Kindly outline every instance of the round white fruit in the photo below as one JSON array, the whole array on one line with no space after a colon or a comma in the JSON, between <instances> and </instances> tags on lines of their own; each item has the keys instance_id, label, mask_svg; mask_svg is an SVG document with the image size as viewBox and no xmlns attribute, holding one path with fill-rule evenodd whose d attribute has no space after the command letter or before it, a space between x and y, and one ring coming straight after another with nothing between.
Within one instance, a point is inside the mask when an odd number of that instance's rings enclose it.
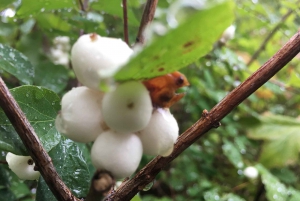
<instances>
[{"instance_id":1,"label":"round white fruit","mask_svg":"<svg viewBox=\"0 0 300 201\"><path fill-rule=\"evenodd\" d=\"M89 34L83 35L79 38L73 46L71 52L71 58L72 66L79 81L84 84L84 85L94 89L99 89L99 86L101 78L106 78L113 75L120 67L128 61L133 52L127 44L120 39L104 37L98 35L93 33L94 34Z\"/></svg>"},{"instance_id":2,"label":"round white fruit","mask_svg":"<svg viewBox=\"0 0 300 201\"><path fill-rule=\"evenodd\" d=\"M16 155L12 153L8 152L6 156L6 160L8 164L10 169L21 179L26 180L35 180L39 178L40 174L40 172L34 170L34 168L35 164L30 156L22 156Z\"/></svg>"},{"instance_id":3,"label":"round white fruit","mask_svg":"<svg viewBox=\"0 0 300 201\"><path fill-rule=\"evenodd\" d=\"M220 40L222 43L226 43L228 41L234 38L235 32L236 27L233 25L230 26L223 32L221 37Z\"/></svg>"},{"instance_id":4,"label":"round white fruit","mask_svg":"<svg viewBox=\"0 0 300 201\"><path fill-rule=\"evenodd\" d=\"M256 179L258 177L259 173L256 167L250 166L246 168L245 167L244 174L244 175L250 179Z\"/></svg>"},{"instance_id":5,"label":"round white fruit","mask_svg":"<svg viewBox=\"0 0 300 201\"><path fill-rule=\"evenodd\" d=\"M55 124L58 131L63 134L67 137L75 141L84 143L94 141L97 137L105 128L105 124L102 117L101 110L101 104L103 97L103 93L99 91L95 90L83 86L81 87L74 88L63 96L61 104L62 108L60 114L57 116Z\"/></svg>"},{"instance_id":6,"label":"round white fruit","mask_svg":"<svg viewBox=\"0 0 300 201\"><path fill-rule=\"evenodd\" d=\"M143 146L143 150L144 154L151 155L156 155L167 156L171 154L173 150L174 144L178 138L179 132L179 128L176 120L172 114L170 113L169 109L157 108L153 113L150 121L146 128L139 132L139 136L142 142Z\"/></svg>"},{"instance_id":7,"label":"round white fruit","mask_svg":"<svg viewBox=\"0 0 300 201\"><path fill-rule=\"evenodd\" d=\"M106 124L113 130L123 133L130 133L134 132L139 131L146 127L150 120L153 108L150 96L148 91L145 86L141 83L136 81L130 81L125 83L120 84L115 90L105 94L103 99L102 106L103 117Z\"/></svg>"},{"instance_id":8,"label":"round white fruit","mask_svg":"<svg viewBox=\"0 0 300 201\"><path fill-rule=\"evenodd\" d=\"M127 177L133 174L137 168L140 162L142 155L143 150L141 141L140 141L139 137L134 134L121 135L111 130L109 130L100 134L97 138L92 147L91 152L91 157L93 165L98 169L110 171L115 178L115 179L119 179Z\"/></svg>"}]
</instances>

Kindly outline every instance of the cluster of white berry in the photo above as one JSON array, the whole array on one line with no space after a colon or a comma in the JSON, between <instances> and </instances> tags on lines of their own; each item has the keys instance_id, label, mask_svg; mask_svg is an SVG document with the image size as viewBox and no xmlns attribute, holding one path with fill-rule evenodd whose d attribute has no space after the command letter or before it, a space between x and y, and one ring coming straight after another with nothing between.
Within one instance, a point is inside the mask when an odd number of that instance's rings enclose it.
<instances>
[{"instance_id":1,"label":"cluster of white berry","mask_svg":"<svg viewBox=\"0 0 300 201\"><path fill-rule=\"evenodd\" d=\"M73 46L71 52L71 58L72 66L78 79L84 86L74 88L63 96L61 104L61 111L56 119L56 128L63 134L74 141L86 143L94 141L91 151L91 157L93 165L98 169L104 169L111 172L116 179L120 179L131 175L137 169L143 154L168 156L173 150L174 143L177 139L179 130L177 122L168 109L164 108L153 108L149 92L142 82L136 81L130 81L119 83L114 83L108 92L102 92L99 86L101 82L113 79L113 75L129 60L133 53L126 43L119 39L103 37L96 34L87 34L80 37Z\"/></svg>"},{"instance_id":2,"label":"cluster of white berry","mask_svg":"<svg viewBox=\"0 0 300 201\"><path fill-rule=\"evenodd\" d=\"M59 36L53 39L53 45L50 49L50 53L49 55L50 59L54 62L52 63L62 65L68 68L69 64L69 60L70 42L70 38L66 36Z\"/></svg>"}]
</instances>

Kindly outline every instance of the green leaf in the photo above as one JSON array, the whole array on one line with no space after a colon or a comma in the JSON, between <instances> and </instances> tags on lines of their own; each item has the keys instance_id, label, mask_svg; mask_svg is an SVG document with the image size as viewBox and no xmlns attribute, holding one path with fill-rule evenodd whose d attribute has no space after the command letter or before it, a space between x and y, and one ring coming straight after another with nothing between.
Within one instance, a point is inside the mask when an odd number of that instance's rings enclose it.
<instances>
[{"instance_id":1,"label":"green leaf","mask_svg":"<svg viewBox=\"0 0 300 201\"><path fill-rule=\"evenodd\" d=\"M299 201L300 199L300 191L293 189L295 188L290 187L288 192L290 196L290 197L289 201Z\"/></svg>"},{"instance_id":2,"label":"green leaf","mask_svg":"<svg viewBox=\"0 0 300 201\"><path fill-rule=\"evenodd\" d=\"M57 30L65 32L67 32L71 30L71 26L68 22L64 20L60 17L55 14L49 13L42 13L37 16L37 21L41 27L47 30Z\"/></svg>"},{"instance_id":3,"label":"green leaf","mask_svg":"<svg viewBox=\"0 0 300 201\"><path fill-rule=\"evenodd\" d=\"M51 90L57 93L61 92L66 86L67 85L68 75L68 71L64 66L58 65L54 65L53 63L47 62L46 63L42 63L36 67L35 72L36 76L35 74L34 83L37 85L42 86Z\"/></svg>"},{"instance_id":4,"label":"green leaf","mask_svg":"<svg viewBox=\"0 0 300 201\"><path fill-rule=\"evenodd\" d=\"M58 173L63 181L70 189L75 196L79 198L85 197L87 193L89 187L90 181L90 177L87 165L84 158L83 159L82 153L78 146L72 141L68 139L62 139L60 143L49 152L49 154ZM45 200L49 201L56 200L45 182L41 177L39 180L38 184L36 200L39 201L45 201Z\"/></svg>"},{"instance_id":5,"label":"green leaf","mask_svg":"<svg viewBox=\"0 0 300 201\"><path fill-rule=\"evenodd\" d=\"M6 8L6 7L14 2L13 0L1 0L0 3L0 9L1 11Z\"/></svg>"},{"instance_id":6,"label":"green leaf","mask_svg":"<svg viewBox=\"0 0 300 201\"><path fill-rule=\"evenodd\" d=\"M240 169L244 167L244 165L241 154L236 146L231 142L227 140L225 140L223 145L222 148L225 155L229 160L236 168Z\"/></svg>"},{"instance_id":7,"label":"green leaf","mask_svg":"<svg viewBox=\"0 0 300 201\"><path fill-rule=\"evenodd\" d=\"M288 191L285 185L283 184L266 169L261 165L256 165L256 167L260 174L261 174L262 182L265 186L266 190L266 195L269 201L288 200Z\"/></svg>"},{"instance_id":8,"label":"green leaf","mask_svg":"<svg viewBox=\"0 0 300 201\"><path fill-rule=\"evenodd\" d=\"M193 15L182 24L162 37L157 39L129 61L115 76L115 80L123 81L133 79L144 79L154 77L175 71L190 64L206 54L211 50L213 45L218 39L222 33L232 22L234 17L233 10L233 4L229 2L219 5L207 10L203 10Z\"/></svg>"},{"instance_id":9,"label":"green leaf","mask_svg":"<svg viewBox=\"0 0 300 201\"><path fill-rule=\"evenodd\" d=\"M12 89L11 92L34 129L45 149L49 151L60 142L60 135L56 129L54 124L56 116L60 108L60 98L53 92L49 90L40 87L30 86L23 86L16 88ZM26 155L27 152L19 137L11 124L2 110L0 112L0 149L5 151L10 152L21 155Z\"/></svg>"},{"instance_id":10,"label":"green leaf","mask_svg":"<svg viewBox=\"0 0 300 201\"><path fill-rule=\"evenodd\" d=\"M230 193L228 194L226 194L222 196L221 201L246 201L246 200L242 198L237 195Z\"/></svg>"},{"instance_id":11,"label":"green leaf","mask_svg":"<svg viewBox=\"0 0 300 201\"><path fill-rule=\"evenodd\" d=\"M32 84L32 80L34 76L34 69L30 62L28 60L26 56L25 56L20 52L6 45L0 44L0 69L1 69L13 75L21 81L22 83L27 84Z\"/></svg>"},{"instance_id":12,"label":"green leaf","mask_svg":"<svg viewBox=\"0 0 300 201\"><path fill-rule=\"evenodd\" d=\"M260 157L260 162L269 167L276 167L284 166L290 164L294 164L298 159L298 155L300 144L300 121L296 119L289 117L277 115L268 115L260 117L261 124L248 130L248 137L259 140L265 140Z\"/></svg>"},{"instance_id":13,"label":"green leaf","mask_svg":"<svg viewBox=\"0 0 300 201\"><path fill-rule=\"evenodd\" d=\"M18 181L16 182L12 182L11 188L10 189L14 194L17 198L18 199L20 199L26 196L31 196L31 194L30 190L26 184L25 185L24 181Z\"/></svg>"},{"instance_id":14,"label":"green leaf","mask_svg":"<svg viewBox=\"0 0 300 201\"><path fill-rule=\"evenodd\" d=\"M42 12L56 9L69 8L75 7L76 4L74 0L43 0L35 1L33 4L32 0L22 0L21 6L17 12L17 15L20 16L26 16L34 14L40 12Z\"/></svg>"},{"instance_id":15,"label":"green leaf","mask_svg":"<svg viewBox=\"0 0 300 201\"><path fill-rule=\"evenodd\" d=\"M0 166L0 190L1 200L10 201L15 201L16 199L16 198L11 189L10 176L8 172L4 167L5 166Z\"/></svg>"}]
</instances>

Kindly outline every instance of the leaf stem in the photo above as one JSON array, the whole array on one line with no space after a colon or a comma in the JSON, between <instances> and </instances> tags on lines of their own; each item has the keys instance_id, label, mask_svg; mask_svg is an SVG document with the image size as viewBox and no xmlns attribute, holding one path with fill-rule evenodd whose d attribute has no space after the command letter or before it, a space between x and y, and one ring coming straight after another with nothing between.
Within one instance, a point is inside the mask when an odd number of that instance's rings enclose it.
<instances>
[{"instance_id":1,"label":"leaf stem","mask_svg":"<svg viewBox=\"0 0 300 201\"><path fill-rule=\"evenodd\" d=\"M0 76L0 105L3 110L15 129L24 144L30 155L33 159L38 167L41 174L52 192L57 199L63 201L79 201L79 199L75 197L61 179L56 171L51 159L46 151L43 147L33 128L22 111L14 98Z\"/></svg>"}]
</instances>

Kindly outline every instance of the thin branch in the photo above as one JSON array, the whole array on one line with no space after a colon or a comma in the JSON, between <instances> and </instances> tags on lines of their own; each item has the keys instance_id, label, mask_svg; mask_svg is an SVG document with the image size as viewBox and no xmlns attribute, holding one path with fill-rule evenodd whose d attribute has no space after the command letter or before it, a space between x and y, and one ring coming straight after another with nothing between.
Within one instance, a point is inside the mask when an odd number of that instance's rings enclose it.
<instances>
[{"instance_id":1,"label":"thin branch","mask_svg":"<svg viewBox=\"0 0 300 201\"><path fill-rule=\"evenodd\" d=\"M7 87L0 76L0 105L4 111L6 115L14 127L16 131L20 137L28 151L30 155L33 159L38 167L41 174L52 192L57 199L63 201L79 201L79 199L73 196L71 192L61 179L56 171L51 159L46 151L42 146L40 141L31 125L15 100Z\"/></svg>"},{"instance_id":2,"label":"thin branch","mask_svg":"<svg viewBox=\"0 0 300 201\"><path fill-rule=\"evenodd\" d=\"M82 13L84 13L88 10L88 6L89 0L78 0L80 7L80 11L81 9ZM79 32L79 36L81 36L85 34L84 30L82 29L80 29Z\"/></svg>"},{"instance_id":3,"label":"thin branch","mask_svg":"<svg viewBox=\"0 0 300 201\"><path fill-rule=\"evenodd\" d=\"M7 161L0 161L0 164L8 164Z\"/></svg>"},{"instance_id":4,"label":"thin branch","mask_svg":"<svg viewBox=\"0 0 300 201\"><path fill-rule=\"evenodd\" d=\"M155 176L180 154L193 143L205 134L209 130L218 126L218 122L227 115L243 101L265 83L289 62L300 52L300 32L298 32L271 58L262 66L245 81L230 93L208 113L207 111L204 111L202 117L179 137L177 142L171 155L167 157L157 157L152 160L131 179L124 184L124 186L116 190L110 197L111 200L120 200L125 201L129 200L149 183L154 180Z\"/></svg>"},{"instance_id":5,"label":"thin branch","mask_svg":"<svg viewBox=\"0 0 300 201\"><path fill-rule=\"evenodd\" d=\"M87 10L87 2L89 1L83 0L77 0L79 1L80 9L81 11L86 12ZM85 2L82 2L83 1Z\"/></svg>"},{"instance_id":6,"label":"thin branch","mask_svg":"<svg viewBox=\"0 0 300 201\"><path fill-rule=\"evenodd\" d=\"M270 39L271 39L280 28L282 25L287 19L294 11L295 10L289 10L281 19L276 26L272 29L264 40L261 45L256 51L251 58L247 64L247 66L249 66L258 58L260 54L265 48Z\"/></svg>"},{"instance_id":7,"label":"thin branch","mask_svg":"<svg viewBox=\"0 0 300 201\"><path fill-rule=\"evenodd\" d=\"M148 24L153 20L156 8L158 1L159 0L148 0L145 6L145 7L142 18L141 20L139 29L138 34L136 39L136 43L144 44L145 40L144 35L143 37L144 31L145 29Z\"/></svg>"},{"instance_id":8,"label":"thin branch","mask_svg":"<svg viewBox=\"0 0 300 201\"><path fill-rule=\"evenodd\" d=\"M123 18L124 26L123 24L124 30L124 41L129 45L128 29L128 23L127 8L127 0L122 0L123 10Z\"/></svg>"}]
</instances>

